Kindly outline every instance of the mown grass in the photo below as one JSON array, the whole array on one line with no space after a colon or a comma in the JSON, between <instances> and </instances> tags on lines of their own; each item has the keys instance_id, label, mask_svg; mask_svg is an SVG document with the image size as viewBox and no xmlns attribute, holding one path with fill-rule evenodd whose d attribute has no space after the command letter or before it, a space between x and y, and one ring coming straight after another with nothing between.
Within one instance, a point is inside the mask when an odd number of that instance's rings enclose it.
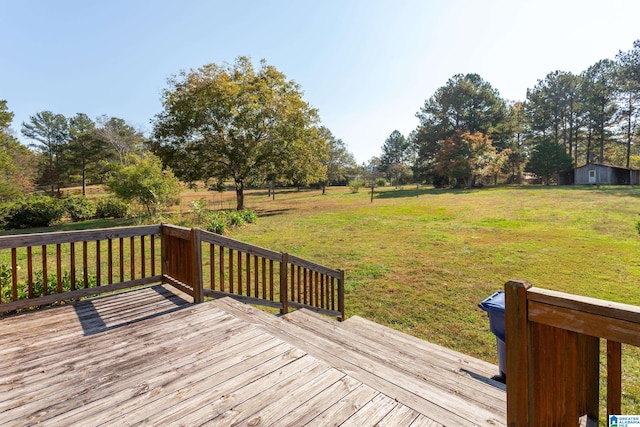
<instances>
[{"instance_id":1,"label":"mown grass","mask_svg":"<svg viewBox=\"0 0 640 427\"><path fill-rule=\"evenodd\" d=\"M331 188L324 197L318 191L288 192L272 200L262 197L249 197L247 203L261 214L258 224L233 231L232 237L265 247L278 248L329 266L346 270L346 316L358 315L450 348L496 363L495 339L489 330L486 315L476 306L482 299L499 289L511 278L529 280L534 286L587 296L640 305L640 237L635 227L640 209L640 187L499 187L469 191L447 190L422 190L417 198L415 188L404 190L380 189L372 204L367 193L350 194L347 189ZM626 413L640 413L640 367L636 361L640 355L636 349L625 347L624 397Z\"/></svg>"}]
</instances>

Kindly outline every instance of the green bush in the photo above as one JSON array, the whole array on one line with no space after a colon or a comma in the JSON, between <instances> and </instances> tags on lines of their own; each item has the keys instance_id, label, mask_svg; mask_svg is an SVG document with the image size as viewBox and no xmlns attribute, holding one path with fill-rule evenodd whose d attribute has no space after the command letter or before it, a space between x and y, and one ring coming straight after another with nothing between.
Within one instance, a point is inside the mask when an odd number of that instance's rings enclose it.
<instances>
[{"instance_id":1,"label":"green bush","mask_svg":"<svg viewBox=\"0 0 640 427\"><path fill-rule=\"evenodd\" d=\"M118 199L108 198L109 199L100 200L97 204L95 218L125 218L129 216L130 210L129 204L123 201Z\"/></svg>"},{"instance_id":2,"label":"green bush","mask_svg":"<svg viewBox=\"0 0 640 427\"><path fill-rule=\"evenodd\" d=\"M63 216L65 212L65 208L59 200L48 196L31 196L26 199L14 202L8 205L5 212L4 225L4 229L17 229L49 226L59 221Z\"/></svg>"},{"instance_id":3,"label":"green bush","mask_svg":"<svg viewBox=\"0 0 640 427\"><path fill-rule=\"evenodd\" d=\"M208 218L205 229L210 232L222 235L227 227L227 219L225 216L218 213L211 213Z\"/></svg>"},{"instance_id":4,"label":"green bush","mask_svg":"<svg viewBox=\"0 0 640 427\"><path fill-rule=\"evenodd\" d=\"M240 212L244 222L251 224L256 222L257 220L257 214L254 210L250 210L246 209Z\"/></svg>"},{"instance_id":5,"label":"green bush","mask_svg":"<svg viewBox=\"0 0 640 427\"><path fill-rule=\"evenodd\" d=\"M71 196L64 201L64 203L66 210L73 222L85 221L94 218L96 215L96 205L85 197L83 196Z\"/></svg>"},{"instance_id":6,"label":"green bush","mask_svg":"<svg viewBox=\"0 0 640 427\"><path fill-rule=\"evenodd\" d=\"M228 222L230 226L239 227L245 224L245 221L241 212L233 210L231 211L227 211L226 214Z\"/></svg>"},{"instance_id":7,"label":"green bush","mask_svg":"<svg viewBox=\"0 0 640 427\"><path fill-rule=\"evenodd\" d=\"M387 183L387 181L383 178L378 178L377 180L376 178L375 185L377 187L385 187Z\"/></svg>"},{"instance_id":8,"label":"green bush","mask_svg":"<svg viewBox=\"0 0 640 427\"><path fill-rule=\"evenodd\" d=\"M348 185L351 191L351 193L358 193L359 190L363 185L362 181L358 179L354 179L354 180L349 181Z\"/></svg>"}]
</instances>

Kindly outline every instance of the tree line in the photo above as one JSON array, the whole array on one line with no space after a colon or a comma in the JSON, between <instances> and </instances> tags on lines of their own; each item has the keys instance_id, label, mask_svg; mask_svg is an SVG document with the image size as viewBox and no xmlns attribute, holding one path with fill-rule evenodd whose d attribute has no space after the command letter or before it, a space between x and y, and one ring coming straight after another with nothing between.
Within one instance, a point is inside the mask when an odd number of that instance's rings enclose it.
<instances>
[{"instance_id":1,"label":"tree line","mask_svg":"<svg viewBox=\"0 0 640 427\"><path fill-rule=\"evenodd\" d=\"M506 176L506 182L521 183L524 172L532 172L548 182L552 174L590 163L609 164L629 168L640 167L638 119L640 115L640 40L636 40L630 51L620 51L614 59L600 60L579 74L561 71L550 72L532 88L528 89L525 101L509 102L501 98L497 90L477 74L459 74L452 77L428 99L416 114L420 122L417 128L406 137L396 130L385 141L380 155L369 162L393 182L425 181L438 185L470 186L479 183L495 181L499 175Z\"/></svg>"},{"instance_id":2,"label":"tree line","mask_svg":"<svg viewBox=\"0 0 640 427\"><path fill-rule=\"evenodd\" d=\"M148 193L157 193L163 185L158 169L166 176L175 176L188 185L203 181L212 189L224 188L225 182L232 181L236 189L238 211L244 208L244 189L248 186L258 186L276 182L301 186L315 183L323 186L345 182L356 167L356 162L344 143L320 123L318 112L303 100L300 86L263 60L256 69L248 58L240 57L232 64L210 64L172 77L162 96L163 111L155 116L150 138L120 118L101 116L94 121L82 112L70 118L48 111L38 112L22 125L21 133L32 142L28 148L19 144L9 126L13 117L4 100L0 105L2 141L1 164L7 165L0 180L0 202L26 194L35 185L47 185L52 195L69 184L81 182L83 195L88 184L104 183L124 197L135 198L151 213L155 202L137 190L137 196L131 196L136 186L130 179L150 180L154 177L154 186ZM24 171L25 177L17 176L15 171Z\"/></svg>"}]
</instances>

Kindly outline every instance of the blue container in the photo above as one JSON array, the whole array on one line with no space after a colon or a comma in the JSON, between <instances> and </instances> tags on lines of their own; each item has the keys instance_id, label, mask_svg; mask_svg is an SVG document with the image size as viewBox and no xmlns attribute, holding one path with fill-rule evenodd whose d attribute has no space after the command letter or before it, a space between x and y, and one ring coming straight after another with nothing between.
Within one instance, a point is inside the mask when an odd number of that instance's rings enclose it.
<instances>
[{"instance_id":1,"label":"blue container","mask_svg":"<svg viewBox=\"0 0 640 427\"><path fill-rule=\"evenodd\" d=\"M500 372L500 376L493 378L499 381L505 382L506 376L506 366L505 321L505 304L504 291L501 290L496 292L479 303L479 307L484 311L488 313L490 324L490 329L496 337L497 344L498 362Z\"/></svg>"}]
</instances>

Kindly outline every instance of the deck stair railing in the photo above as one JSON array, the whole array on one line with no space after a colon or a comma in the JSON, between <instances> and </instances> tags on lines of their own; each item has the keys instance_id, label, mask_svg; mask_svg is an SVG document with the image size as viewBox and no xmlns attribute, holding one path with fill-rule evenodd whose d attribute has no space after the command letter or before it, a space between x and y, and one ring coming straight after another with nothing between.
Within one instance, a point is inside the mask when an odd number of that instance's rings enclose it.
<instances>
[{"instance_id":1,"label":"deck stair railing","mask_svg":"<svg viewBox=\"0 0 640 427\"><path fill-rule=\"evenodd\" d=\"M167 283L191 295L195 302L202 302L205 296L215 297L228 296L250 303L271 306L286 314L290 307L300 308L305 307L324 314L344 319L344 273L285 253L262 248L198 229L163 224L148 226L7 236L0 237L0 256L4 249L10 253L8 265L0 263L0 312L4 312L99 294L154 283Z\"/></svg>"},{"instance_id":2,"label":"deck stair railing","mask_svg":"<svg viewBox=\"0 0 640 427\"><path fill-rule=\"evenodd\" d=\"M507 418L509 426L577 425L579 421L584 425L597 425L599 413L600 339L606 340L606 398L607 416L621 414L622 378L622 344L640 347L640 307L535 288L525 281L510 281L505 284L506 360L507 388Z\"/></svg>"}]
</instances>

